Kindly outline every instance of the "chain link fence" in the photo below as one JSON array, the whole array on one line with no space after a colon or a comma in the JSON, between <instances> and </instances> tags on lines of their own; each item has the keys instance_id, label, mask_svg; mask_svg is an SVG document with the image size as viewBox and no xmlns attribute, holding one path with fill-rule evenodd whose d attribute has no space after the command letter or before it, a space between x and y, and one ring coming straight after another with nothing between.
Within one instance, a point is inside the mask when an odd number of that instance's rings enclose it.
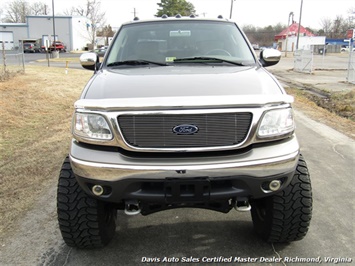
<instances>
[{"instance_id":1,"label":"chain link fence","mask_svg":"<svg viewBox=\"0 0 355 266\"><path fill-rule=\"evenodd\" d=\"M22 44L21 42L17 50L5 50L4 43L2 43L0 60L1 58L0 69L0 81L3 81L9 78L17 73L24 73L25 69L25 63L23 49Z\"/></svg>"},{"instance_id":2,"label":"chain link fence","mask_svg":"<svg viewBox=\"0 0 355 266\"><path fill-rule=\"evenodd\" d=\"M348 82L351 83L355 84L355 51L351 52L350 52L348 68L347 79Z\"/></svg>"},{"instance_id":3,"label":"chain link fence","mask_svg":"<svg viewBox=\"0 0 355 266\"><path fill-rule=\"evenodd\" d=\"M312 73L313 69L313 51L309 50L296 50L294 53L294 71L305 73Z\"/></svg>"},{"instance_id":4,"label":"chain link fence","mask_svg":"<svg viewBox=\"0 0 355 266\"><path fill-rule=\"evenodd\" d=\"M342 77L345 81L350 83L355 84L355 51L349 50L351 51L344 51L340 52L340 50L336 53L327 53L328 49L324 47L324 51L323 49L318 47L319 52L315 52L315 50L296 50L293 55L294 59L294 63L293 70L299 72L312 74L315 71L337 71Z\"/></svg>"}]
</instances>

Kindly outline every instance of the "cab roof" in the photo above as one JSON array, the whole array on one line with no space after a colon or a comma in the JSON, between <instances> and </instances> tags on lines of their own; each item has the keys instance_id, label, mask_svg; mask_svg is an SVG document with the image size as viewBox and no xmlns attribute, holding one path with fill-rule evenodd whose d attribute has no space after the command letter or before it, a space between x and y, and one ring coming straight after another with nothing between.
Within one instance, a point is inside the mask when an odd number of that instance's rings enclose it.
<instances>
[{"instance_id":1,"label":"cab roof","mask_svg":"<svg viewBox=\"0 0 355 266\"><path fill-rule=\"evenodd\" d=\"M186 16L182 16L178 14L176 16L170 17L166 15L163 15L163 16L150 19L147 19L141 20L137 17L136 17L131 21L126 22L121 25L133 24L132 23L148 22L167 21L182 21L180 20L187 21L192 21L190 20L199 21L216 21L233 22L229 20L220 15L216 18L206 18L204 17L202 18L195 15Z\"/></svg>"}]
</instances>

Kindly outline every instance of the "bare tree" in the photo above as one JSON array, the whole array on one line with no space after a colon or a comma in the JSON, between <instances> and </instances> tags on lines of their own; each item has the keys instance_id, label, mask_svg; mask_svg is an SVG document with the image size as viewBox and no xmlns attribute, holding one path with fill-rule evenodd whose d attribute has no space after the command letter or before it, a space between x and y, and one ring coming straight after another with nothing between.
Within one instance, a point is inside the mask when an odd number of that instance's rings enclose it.
<instances>
[{"instance_id":1,"label":"bare tree","mask_svg":"<svg viewBox=\"0 0 355 266\"><path fill-rule=\"evenodd\" d=\"M42 2L34 2L30 7L31 16L32 15L36 15L34 16L41 15L49 15L51 11L51 10L48 5Z\"/></svg>"},{"instance_id":2,"label":"bare tree","mask_svg":"<svg viewBox=\"0 0 355 266\"><path fill-rule=\"evenodd\" d=\"M349 24L350 28L355 28L355 7L350 8L348 10L349 20Z\"/></svg>"},{"instance_id":3,"label":"bare tree","mask_svg":"<svg viewBox=\"0 0 355 266\"><path fill-rule=\"evenodd\" d=\"M332 38L343 38L346 36L346 32L349 28L350 27L349 22L348 20L339 15L337 15L335 20L333 21L332 30Z\"/></svg>"},{"instance_id":4,"label":"bare tree","mask_svg":"<svg viewBox=\"0 0 355 266\"><path fill-rule=\"evenodd\" d=\"M3 11L4 15L4 17L3 22L14 23L25 23L26 21L26 17L30 15L48 15L50 12L50 10L46 4L42 2L36 2L31 5L25 0L13 0L6 5Z\"/></svg>"},{"instance_id":5,"label":"bare tree","mask_svg":"<svg viewBox=\"0 0 355 266\"><path fill-rule=\"evenodd\" d=\"M253 25L247 25L243 26L243 30L247 36L251 43L259 44L261 46L272 46L274 41L274 37L284 29L288 26L283 24L279 23L275 25L271 25L264 27L256 27Z\"/></svg>"},{"instance_id":6,"label":"bare tree","mask_svg":"<svg viewBox=\"0 0 355 266\"><path fill-rule=\"evenodd\" d=\"M108 45L109 43L109 37L113 37L115 33L115 31L113 31L111 25L107 25L103 27L97 31L97 36L100 37L105 37L105 45Z\"/></svg>"},{"instance_id":7,"label":"bare tree","mask_svg":"<svg viewBox=\"0 0 355 266\"><path fill-rule=\"evenodd\" d=\"M325 18L321 19L321 21L322 29L318 31L318 34L326 35L329 38L342 39L346 38L346 34L347 30L352 28L355 27L355 25L354 21L355 21L351 15L354 14L351 12L355 11L355 8L351 9L349 9L349 17L345 19L342 15L337 15L335 19Z\"/></svg>"},{"instance_id":8,"label":"bare tree","mask_svg":"<svg viewBox=\"0 0 355 266\"><path fill-rule=\"evenodd\" d=\"M96 37L96 33L98 29L106 23L105 18L105 12L101 12L101 1L99 0L87 0L86 5L84 6L73 7L68 11L63 12L67 15L79 15L87 18L86 29L87 27L87 38L94 47L95 45Z\"/></svg>"},{"instance_id":9,"label":"bare tree","mask_svg":"<svg viewBox=\"0 0 355 266\"><path fill-rule=\"evenodd\" d=\"M326 35L330 34L330 31L331 33L333 23L331 19L329 18L322 18L320 22L322 29L324 34Z\"/></svg>"},{"instance_id":10,"label":"bare tree","mask_svg":"<svg viewBox=\"0 0 355 266\"><path fill-rule=\"evenodd\" d=\"M26 21L26 16L30 14L30 10L28 2L25 0L15 0L13 1L8 3L7 7L5 7L5 15L4 22L15 23L25 23Z\"/></svg>"}]
</instances>

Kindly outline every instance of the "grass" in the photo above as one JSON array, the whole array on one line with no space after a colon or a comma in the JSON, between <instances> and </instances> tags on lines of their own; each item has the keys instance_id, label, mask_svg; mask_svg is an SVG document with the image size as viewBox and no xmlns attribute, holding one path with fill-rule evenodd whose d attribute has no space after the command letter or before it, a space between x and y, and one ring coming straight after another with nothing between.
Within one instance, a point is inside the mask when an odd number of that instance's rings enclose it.
<instances>
[{"instance_id":1,"label":"grass","mask_svg":"<svg viewBox=\"0 0 355 266\"><path fill-rule=\"evenodd\" d=\"M302 96L312 101L321 107L327 110L332 113L334 113L342 117L347 118L355 123L355 89L348 91L342 91L328 92L328 97L320 97L308 92L299 90L295 89L297 90L293 90L293 93L297 95Z\"/></svg>"},{"instance_id":2,"label":"grass","mask_svg":"<svg viewBox=\"0 0 355 266\"><path fill-rule=\"evenodd\" d=\"M296 88L286 88L287 93L294 96L295 100L294 106L306 114L313 119L334 128L351 138L355 139L355 118L354 114L355 102L355 90L348 92L331 92L327 98L321 98L303 90L300 90Z\"/></svg>"},{"instance_id":3,"label":"grass","mask_svg":"<svg viewBox=\"0 0 355 266\"><path fill-rule=\"evenodd\" d=\"M82 89L92 74L90 71L69 69L67 76L62 68L55 68L28 66L24 75L17 75L9 80L0 83L0 108L1 112L0 121L1 126L0 133L0 235L11 228L13 222L20 217L24 211L30 209L33 203L40 195L44 187L57 179L61 163L68 151L70 139L70 125L73 108L73 104L79 97Z\"/></svg>"},{"instance_id":4,"label":"grass","mask_svg":"<svg viewBox=\"0 0 355 266\"><path fill-rule=\"evenodd\" d=\"M23 74L24 72L23 67L19 66L7 66L5 69L4 65L0 65L0 82L2 82L10 79L18 74Z\"/></svg>"}]
</instances>

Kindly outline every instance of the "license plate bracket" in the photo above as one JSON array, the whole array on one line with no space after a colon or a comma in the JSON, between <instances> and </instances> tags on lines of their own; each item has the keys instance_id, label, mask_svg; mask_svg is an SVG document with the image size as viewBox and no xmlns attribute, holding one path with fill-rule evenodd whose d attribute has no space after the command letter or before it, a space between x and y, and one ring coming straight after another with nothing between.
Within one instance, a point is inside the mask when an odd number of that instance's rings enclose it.
<instances>
[{"instance_id":1,"label":"license plate bracket","mask_svg":"<svg viewBox=\"0 0 355 266\"><path fill-rule=\"evenodd\" d=\"M207 201L210 197L210 182L208 178L204 177L198 177L200 178L187 179L167 178L164 184L165 198L167 203L176 203L197 202L203 202Z\"/></svg>"}]
</instances>

